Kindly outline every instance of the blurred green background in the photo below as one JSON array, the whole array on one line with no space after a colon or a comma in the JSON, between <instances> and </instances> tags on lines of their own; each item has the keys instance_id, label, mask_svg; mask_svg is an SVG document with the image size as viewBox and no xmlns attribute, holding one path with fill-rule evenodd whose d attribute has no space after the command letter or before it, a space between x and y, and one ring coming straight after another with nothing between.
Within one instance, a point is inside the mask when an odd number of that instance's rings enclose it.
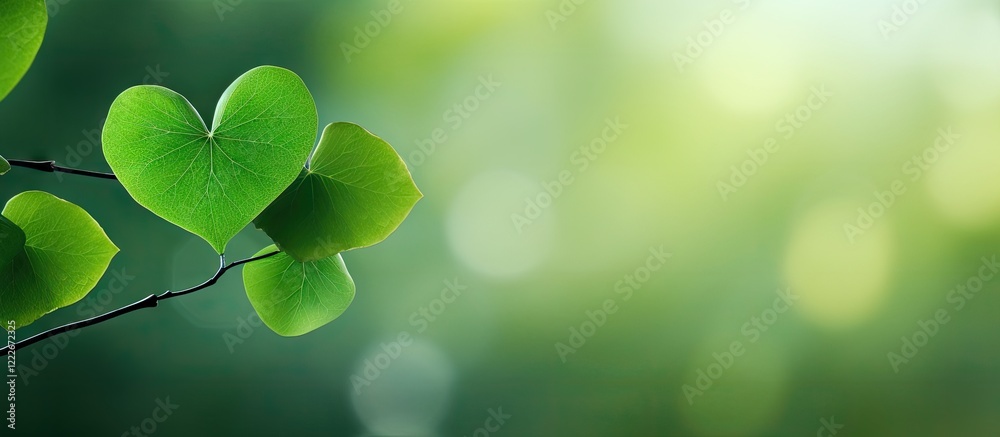
<instances>
[{"instance_id":1,"label":"blurred green background","mask_svg":"<svg viewBox=\"0 0 1000 437\"><path fill-rule=\"evenodd\" d=\"M995 1L810 1L514 0L284 1L48 0L50 22L40 54L24 80L0 106L0 153L9 158L48 159L90 170L109 170L94 139L116 94L135 84L161 84L184 94L206 118L230 81L258 64L279 65L300 73L316 98L321 122L354 121L391 142L405 159L425 196L396 234L382 244L343 255L359 291L344 317L300 338L281 338L255 322L237 272L214 288L19 351L18 434L55 436L120 436L150 417L159 400L180 405L153 433L158 436L614 436L966 435L996 435L1000 425L998 286L985 262L1000 250L1000 7ZM153 292L190 287L213 274L216 260L209 245L143 210L114 182L16 169L0 179L0 199L34 188L47 191L87 208L122 250L92 295L18 332L20 337L135 301ZM229 259L246 258L270 242L251 226L230 245ZM379 355L403 332L414 338L394 360ZM660 247L673 255L657 271L642 271ZM439 302L447 281L465 288L458 298ZM955 133L933 149L941 129ZM906 193L886 195L896 180ZM774 301L786 289L793 305ZM599 315L610 298L616 312ZM357 37L367 25L375 37ZM944 310L948 322L931 321ZM981 292L958 291L966 283Z\"/></svg>"}]
</instances>

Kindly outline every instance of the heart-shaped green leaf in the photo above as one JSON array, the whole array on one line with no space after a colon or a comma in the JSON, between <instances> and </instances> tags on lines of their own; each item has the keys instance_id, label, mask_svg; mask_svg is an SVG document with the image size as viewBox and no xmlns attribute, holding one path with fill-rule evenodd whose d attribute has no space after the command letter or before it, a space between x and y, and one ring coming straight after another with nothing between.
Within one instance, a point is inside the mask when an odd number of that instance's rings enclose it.
<instances>
[{"instance_id":1,"label":"heart-shaped green leaf","mask_svg":"<svg viewBox=\"0 0 1000 437\"><path fill-rule=\"evenodd\" d=\"M224 253L227 242L249 223L296 179L315 142L318 120L314 100L302 80L292 72L281 68L266 66L256 68L239 77L226 91L218 103L211 131L207 128L198 113L184 97L168 89L155 86L138 86L125 91L112 104L103 133L104 152L107 160L122 184L137 202L159 216L205 239L219 253Z\"/></svg>"},{"instance_id":2,"label":"heart-shaped green leaf","mask_svg":"<svg viewBox=\"0 0 1000 437\"><path fill-rule=\"evenodd\" d=\"M0 270L0 320L14 320L19 327L26 326L48 312L70 305L80 300L95 287L118 250L95 220L82 208L45 192L29 191L16 196L8 202L2 214L23 231L25 240L20 250Z\"/></svg>"},{"instance_id":3,"label":"heart-shaped green leaf","mask_svg":"<svg viewBox=\"0 0 1000 437\"><path fill-rule=\"evenodd\" d=\"M389 144L359 126L349 123L335 123L326 127L308 169L302 171L297 180L254 221L257 227L265 231L276 243L280 249L299 261L310 261L325 258L350 249L371 246L387 238L403 221L422 195L415 185L404 162Z\"/></svg>"},{"instance_id":4,"label":"heart-shaped green leaf","mask_svg":"<svg viewBox=\"0 0 1000 437\"><path fill-rule=\"evenodd\" d=\"M41 45L44 35L48 17L44 0L0 0L0 53L0 100L4 99L27 72L35 57Z\"/></svg>"},{"instance_id":5,"label":"heart-shaped green leaf","mask_svg":"<svg viewBox=\"0 0 1000 437\"><path fill-rule=\"evenodd\" d=\"M245 288L250 301L263 322L276 333L283 336L299 336L314 330L334 320L344 312L353 300L355 293L355 285L340 255L304 263L298 262L283 252L274 256L244 265L243 275ZM259 252L256 256L262 256L278 249L273 245Z\"/></svg>"},{"instance_id":6,"label":"heart-shaped green leaf","mask_svg":"<svg viewBox=\"0 0 1000 437\"><path fill-rule=\"evenodd\" d=\"M11 168L11 166L7 160L1 156L0 157L0 175L3 175L7 173Z\"/></svg>"}]
</instances>

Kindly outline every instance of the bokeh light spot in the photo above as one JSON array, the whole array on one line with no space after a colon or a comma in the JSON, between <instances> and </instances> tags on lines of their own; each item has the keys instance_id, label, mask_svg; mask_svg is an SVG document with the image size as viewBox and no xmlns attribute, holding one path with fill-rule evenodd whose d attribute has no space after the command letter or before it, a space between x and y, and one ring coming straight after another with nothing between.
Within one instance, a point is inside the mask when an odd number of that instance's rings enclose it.
<instances>
[{"instance_id":1,"label":"bokeh light spot","mask_svg":"<svg viewBox=\"0 0 1000 437\"><path fill-rule=\"evenodd\" d=\"M478 175L462 189L452 203L447 222L447 235L452 250L469 267L483 274L500 277L516 277L533 269L546 259L551 249L555 227L553 218L559 199L555 199L545 208L545 203L536 201L546 193L540 185L523 176L507 171L494 171ZM524 218L531 223L515 222L514 214ZM527 199L539 207L537 217ZM522 223L519 231L515 223Z\"/></svg>"},{"instance_id":2,"label":"bokeh light spot","mask_svg":"<svg viewBox=\"0 0 1000 437\"><path fill-rule=\"evenodd\" d=\"M848 237L844 224L857 225L858 207L867 206L863 201L836 201L823 204L810 210L794 225L785 257L785 278L792 291L800 296L800 301L795 304L795 309L809 320L819 325L836 328L852 326L873 316L885 298L888 288L892 250L888 230L890 218L884 215L874 220L874 224L860 235L855 235L853 243Z\"/></svg>"},{"instance_id":3,"label":"bokeh light spot","mask_svg":"<svg viewBox=\"0 0 1000 437\"><path fill-rule=\"evenodd\" d=\"M373 435L385 435L430 436L435 434L435 430L449 409L454 373L450 361L434 346L426 342L416 340L408 346L401 346L401 351L395 359L390 358L380 345L374 345L361 357L352 377L366 378L370 385L359 384L360 392L355 389L352 381L351 397L354 408L359 418ZM392 347L399 343L388 344Z\"/></svg>"}]
</instances>

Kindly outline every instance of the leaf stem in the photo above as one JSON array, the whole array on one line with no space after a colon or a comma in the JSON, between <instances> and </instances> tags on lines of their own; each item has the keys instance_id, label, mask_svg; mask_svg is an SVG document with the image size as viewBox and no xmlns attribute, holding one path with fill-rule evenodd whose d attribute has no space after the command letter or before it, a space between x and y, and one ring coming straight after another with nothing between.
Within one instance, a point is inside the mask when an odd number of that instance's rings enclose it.
<instances>
[{"instance_id":1,"label":"leaf stem","mask_svg":"<svg viewBox=\"0 0 1000 437\"><path fill-rule=\"evenodd\" d=\"M117 180L117 176L111 173L98 172L71 168L58 165L53 161L32 161L8 159L9 164L12 166L27 168L50 173L59 172L97 178Z\"/></svg>"},{"instance_id":2,"label":"leaf stem","mask_svg":"<svg viewBox=\"0 0 1000 437\"><path fill-rule=\"evenodd\" d=\"M252 262L269 258L281 252L277 251L262 255L226 264L225 255L220 255L220 265L213 277L197 286L179 291L166 291L158 295L152 294L138 301L113 311L91 318L71 323L45 331L15 343L14 351L57 335L94 325L113 319L140 309L156 307L160 301L196 292L214 285L226 272L235 267ZM11 346L5 346L0 349L0 354L7 354Z\"/></svg>"}]
</instances>

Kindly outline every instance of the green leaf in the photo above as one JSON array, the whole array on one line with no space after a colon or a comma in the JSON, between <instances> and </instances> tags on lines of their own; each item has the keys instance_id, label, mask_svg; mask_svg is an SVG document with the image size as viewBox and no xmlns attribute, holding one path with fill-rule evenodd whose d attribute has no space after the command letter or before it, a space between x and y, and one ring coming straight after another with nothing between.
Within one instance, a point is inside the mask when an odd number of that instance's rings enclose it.
<instances>
[{"instance_id":1,"label":"green leaf","mask_svg":"<svg viewBox=\"0 0 1000 437\"><path fill-rule=\"evenodd\" d=\"M15 258L15 256L23 250L26 240L24 232L19 227L4 216L0 215L0 268L6 267L9 262Z\"/></svg>"},{"instance_id":2,"label":"green leaf","mask_svg":"<svg viewBox=\"0 0 1000 437\"><path fill-rule=\"evenodd\" d=\"M0 175L3 175L7 173L11 168L11 166L7 160L1 156L0 157Z\"/></svg>"},{"instance_id":3,"label":"green leaf","mask_svg":"<svg viewBox=\"0 0 1000 437\"><path fill-rule=\"evenodd\" d=\"M340 255L304 263L298 262L283 252L274 256L246 264L243 271L244 283L248 298L263 322L276 333L283 336L298 336L312 331L334 320L344 312L353 300L355 293L355 285ZM260 256L276 251L277 247L273 245L260 251L256 256Z\"/></svg>"},{"instance_id":4,"label":"green leaf","mask_svg":"<svg viewBox=\"0 0 1000 437\"><path fill-rule=\"evenodd\" d=\"M228 241L248 224L295 180L310 152L316 136L318 121L314 100L302 80L292 72L281 68L267 66L255 68L238 78L225 92L218 104L211 131L207 128L199 114L184 97L168 89L156 86L138 86L125 91L112 104L103 133L104 152L108 162L124 187L137 202L159 216L203 238L219 253L224 253Z\"/></svg>"},{"instance_id":5,"label":"green leaf","mask_svg":"<svg viewBox=\"0 0 1000 437\"><path fill-rule=\"evenodd\" d=\"M351 249L370 246L384 240L402 223L422 195L415 185L404 162L389 144L359 126L349 123L335 123L326 127L308 169L302 171L297 180L254 221L257 227L265 231L276 243L280 249L299 261L310 261L324 258Z\"/></svg>"},{"instance_id":6,"label":"green leaf","mask_svg":"<svg viewBox=\"0 0 1000 437\"><path fill-rule=\"evenodd\" d=\"M0 0L0 53L0 100L6 97L26 73L31 65L42 43L48 18L46 7L44 0Z\"/></svg>"},{"instance_id":7,"label":"green leaf","mask_svg":"<svg viewBox=\"0 0 1000 437\"><path fill-rule=\"evenodd\" d=\"M19 327L26 326L48 312L76 303L95 287L118 250L95 220L82 208L44 192L30 191L19 194L8 202L2 214L23 231L25 241L21 249L0 271L0 320L14 320Z\"/></svg>"}]
</instances>

